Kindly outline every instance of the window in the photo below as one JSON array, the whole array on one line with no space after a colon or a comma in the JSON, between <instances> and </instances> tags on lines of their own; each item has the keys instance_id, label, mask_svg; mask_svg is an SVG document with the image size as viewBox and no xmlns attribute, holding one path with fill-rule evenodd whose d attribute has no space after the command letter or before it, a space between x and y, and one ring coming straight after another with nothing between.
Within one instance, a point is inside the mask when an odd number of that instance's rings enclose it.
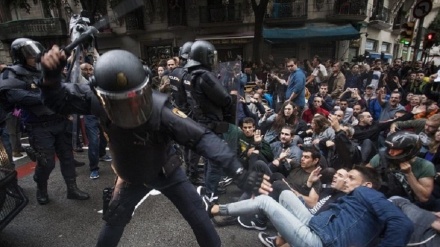
<instances>
[{"instance_id":1,"label":"window","mask_svg":"<svg viewBox=\"0 0 440 247\"><path fill-rule=\"evenodd\" d=\"M377 49L377 42L376 40L368 39L366 41L365 49L371 51L376 51Z\"/></svg>"},{"instance_id":2,"label":"window","mask_svg":"<svg viewBox=\"0 0 440 247\"><path fill-rule=\"evenodd\" d=\"M381 48L381 52L385 52L388 53L390 52L391 44L392 43L382 42Z\"/></svg>"}]
</instances>

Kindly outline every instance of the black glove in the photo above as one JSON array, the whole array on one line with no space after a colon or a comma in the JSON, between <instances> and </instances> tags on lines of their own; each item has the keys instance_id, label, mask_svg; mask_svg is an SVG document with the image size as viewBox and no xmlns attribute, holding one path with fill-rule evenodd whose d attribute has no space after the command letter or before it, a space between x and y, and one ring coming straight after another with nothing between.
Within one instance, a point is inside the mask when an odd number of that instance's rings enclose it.
<instances>
[{"instance_id":1,"label":"black glove","mask_svg":"<svg viewBox=\"0 0 440 247\"><path fill-rule=\"evenodd\" d=\"M260 187L263 181L263 179L264 173L260 172L252 171L243 171L242 173L237 175L234 179L238 187L244 191L249 193L258 194L259 192Z\"/></svg>"},{"instance_id":2,"label":"black glove","mask_svg":"<svg viewBox=\"0 0 440 247\"><path fill-rule=\"evenodd\" d=\"M61 76L65 66L66 66L67 62L66 60L60 60L58 66L54 69L49 69L43 66L42 67L42 79L45 79L45 83L43 84L41 79L38 85L39 86L57 86L53 84L57 84L61 82L62 76Z\"/></svg>"}]
</instances>

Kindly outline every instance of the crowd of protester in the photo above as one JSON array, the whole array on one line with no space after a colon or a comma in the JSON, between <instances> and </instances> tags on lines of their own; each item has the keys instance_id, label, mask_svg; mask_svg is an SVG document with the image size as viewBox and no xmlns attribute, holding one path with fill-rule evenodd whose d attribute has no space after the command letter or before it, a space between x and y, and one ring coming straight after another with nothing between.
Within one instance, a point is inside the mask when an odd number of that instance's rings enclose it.
<instances>
[{"instance_id":1,"label":"crowd of protester","mask_svg":"<svg viewBox=\"0 0 440 247\"><path fill-rule=\"evenodd\" d=\"M274 190L270 197L291 211L290 204L286 205L286 196L298 198L311 215L327 210L339 198L352 192L347 186L352 168L354 176L361 174L362 178L374 176L372 184L388 198L398 198L391 201L404 211L416 226L423 224L435 234L440 220L437 216L429 217L429 224L403 210L402 205L410 205L423 213L440 211L440 165L439 161L440 127L439 101L440 97L440 80L437 81L437 67L431 62L418 61L414 63L397 58L389 64L379 59L351 64L338 61L326 60L316 56L311 60L286 59L276 63L271 55L268 61L259 63L249 63L238 60L220 64L216 72L220 82L228 91L237 96L236 118L232 128L223 136L230 146L237 150L237 155L246 168L270 174ZM251 210L241 210L237 213L226 212L227 205L212 211L215 216L212 221L220 226L238 223L248 229L265 230L270 221L281 235L272 237L260 232L259 238L265 246L287 246L296 237L279 228L273 213L258 203L264 204L268 198L262 198ZM167 74L169 63L164 61L158 66L157 89L166 93L169 82L160 78ZM216 194L226 193L225 187L229 184L230 178L223 178ZM422 236L413 234L410 242L424 240ZM252 196L243 194L238 201L248 200ZM439 236L435 235L429 242L438 244ZM254 203L246 201L240 207ZM371 226L366 226L366 232L370 231ZM160 69L168 68L162 74ZM178 65L178 57L173 61ZM282 194L287 190L291 194ZM378 226L384 222L375 222ZM313 232L318 231L311 226Z\"/></svg>"},{"instance_id":2,"label":"crowd of protester","mask_svg":"<svg viewBox=\"0 0 440 247\"><path fill-rule=\"evenodd\" d=\"M390 245L403 246L402 243L426 241L428 247L439 245L440 215L435 212L440 211L440 112L440 78L437 74L437 67L431 62L418 61L414 63L397 58L389 64L379 59L351 64L318 57L302 61L295 58L287 58L280 62L270 56L267 62L252 63L239 60L220 64L215 72L219 81L236 99L235 118L230 122L228 131L222 134L223 138L234 151L247 170L262 172L271 177L273 191L269 196L263 195L255 197L244 192L235 204L215 205L218 201L213 199L207 203L207 209L213 218L213 222L220 226L238 224L245 228L263 231L272 224L279 233L277 237L260 232L259 237L265 246L292 246L309 233L307 240L313 246L329 245L333 240L322 237L329 235L340 245L385 240ZM368 197L366 205L355 205L366 208L369 216L374 217L381 213L389 215L356 226L360 235L351 235L356 241L342 237L343 231L334 236L325 230L320 231L324 218L315 217L334 211L334 204L344 208L353 206L349 201L350 197ZM179 57L160 60L153 66L152 89L171 95L172 90L169 75L180 64ZM331 230L350 229L350 226L339 226L351 220L368 221L349 210L340 209L341 215L350 215ZM227 193L225 188L231 183L231 178L223 177L214 196ZM203 185L203 171L190 179L196 186ZM308 233L296 235L290 229L306 226ZM390 201L382 200L382 195L359 187L366 187L382 192ZM99 178L99 172L91 166L91 179ZM394 203L402 211L394 211L387 207ZM106 153L101 153L92 156L96 161ZM94 151L98 152L99 144L96 140ZM199 164L204 165L204 159L200 156ZM99 130L92 133L98 138Z\"/></svg>"}]
</instances>

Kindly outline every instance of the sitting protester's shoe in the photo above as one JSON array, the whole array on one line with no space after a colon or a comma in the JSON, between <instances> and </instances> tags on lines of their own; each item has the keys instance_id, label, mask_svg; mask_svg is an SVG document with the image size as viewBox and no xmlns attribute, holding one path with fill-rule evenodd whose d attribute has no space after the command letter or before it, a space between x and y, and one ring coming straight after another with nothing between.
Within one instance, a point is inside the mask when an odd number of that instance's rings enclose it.
<instances>
[{"instance_id":1,"label":"sitting protester's shoe","mask_svg":"<svg viewBox=\"0 0 440 247\"><path fill-rule=\"evenodd\" d=\"M112 157L109 155L103 155L105 156L101 156L99 159L100 161L104 161L108 162L112 161Z\"/></svg>"},{"instance_id":2,"label":"sitting protester's shoe","mask_svg":"<svg viewBox=\"0 0 440 247\"><path fill-rule=\"evenodd\" d=\"M91 170L90 179L95 179L99 178L99 171L97 170L93 170L92 172Z\"/></svg>"},{"instance_id":3,"label":"sitting protester's shoe","mask_svg":"<svg viewBox=\"0 0 440 247\"><path fill-rule=\"evenodd\" d=\"M267 229L267 222L259 218L258 219L258 215L248 215L246 216L239 216L237 219L239 224L245 228L250 229L254 229L262 231Z\"/></svg>"},{"instance_id":4,"label":"sitting protester's shoe","mask_svg":"<svg viewBox=\"0 0 440 247\"><path fill-rule=\"evenodd\" d=\"M235 225L239 222L237 222L237 217L231 216L217 216L213 218L212 219L212 220L216 226L222 227L224 226Z\"/></svg>"},{"instance_id":5,"label":"sitting protester's shoe","mask_svg":"<svg viewBox=\"0 0 440 247\"><path fill-rule=\"evenodd\" d=\"M269 234L262 232L260 232L258 236L259 239L264 246L271 247L276 247L276 236L269 236Z\"/></svg>"}]
</instances>

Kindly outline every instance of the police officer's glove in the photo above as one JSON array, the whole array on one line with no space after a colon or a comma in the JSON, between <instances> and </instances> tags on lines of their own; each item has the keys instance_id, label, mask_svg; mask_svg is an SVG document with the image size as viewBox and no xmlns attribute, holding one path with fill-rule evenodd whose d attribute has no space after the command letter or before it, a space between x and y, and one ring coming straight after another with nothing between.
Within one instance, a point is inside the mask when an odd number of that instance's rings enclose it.
<instances>
[{"instance_id":1,"label":"police officer's glove","mask_svg":"<svg viewBox=\"0 0 440 247\"><path fill-rule=\"evenodd\" d=\"M246 192L251 193L256 195L259 194L259 190L263 181L263 179L264 173L260 172L252 171L248 171L244 170L242 173L235 175L237 176L233 179L239 188Z\"/></svg>"},{"instance_id":2,"label":"police officer's glove","mask_svg":"<svg viewBox=\"0 0 440 247\"><path fill-rule=\"evenodd\" d=\"M64 53L61 53L59 47L55 46L40 57L38 60L41 61L42 78L38 85L41 86L55 86L60 84L62 72L67 63ZM63 54L62 56L58 54ZM44 78L44 83L42 82Z\"/></svg>"}]
</instances>

